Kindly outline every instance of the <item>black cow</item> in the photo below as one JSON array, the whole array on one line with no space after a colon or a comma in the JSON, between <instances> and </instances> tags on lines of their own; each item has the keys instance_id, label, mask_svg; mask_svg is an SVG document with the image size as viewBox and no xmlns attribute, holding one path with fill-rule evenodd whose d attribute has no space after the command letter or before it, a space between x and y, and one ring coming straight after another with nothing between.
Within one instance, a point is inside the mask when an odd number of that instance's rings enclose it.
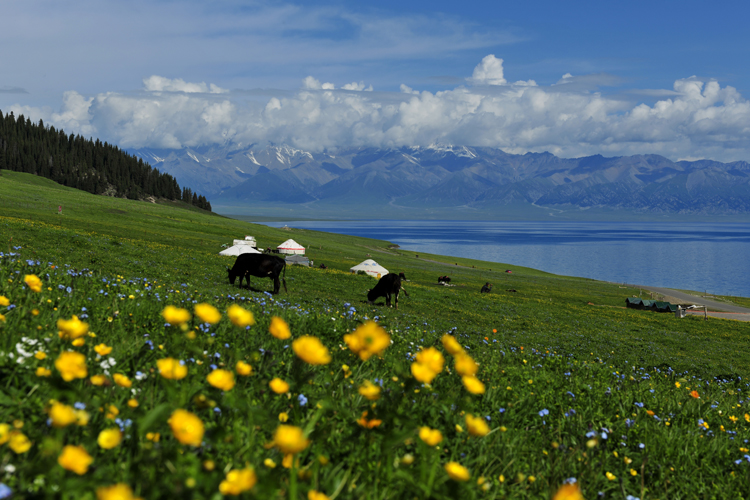
<instances>
[{"instance_id":1,"label":"black cow","mask_svg":"<svg viewBox=\"0 0 750 500\"><path fill-rule=\"evenodd\" d=\"M242 287L243 278L246 279L248 287L250 286L250 276L263 277L268 277L274 281L274 287L273 294L278 294L280 290L280 282L279 278L283 271L284 276L280 279L283 281L285 292L287 292L285 280L285 274L286 264L284 259L272 255L262 254L245 253L238 256L233 267L227 270L230 284L234 285L236 278L240 277L239 286Z\"/></svg>"},{"instance_id":2,"label":"black cow","mask_svg":"<svg viewBox=\"0 0 750 500\"><path fill-rule=\"evenodd\" d=\"M409 294L402 288L400 275L389 273L382 277L374 288L368 291L367 298L372 305L376 299L383 296L386 298L386 306L391 306L391 295L393 294L395 298L395 308L398 309L398 299L399 291L403 290L407 297Z\"/></svg>"}]
</instances>

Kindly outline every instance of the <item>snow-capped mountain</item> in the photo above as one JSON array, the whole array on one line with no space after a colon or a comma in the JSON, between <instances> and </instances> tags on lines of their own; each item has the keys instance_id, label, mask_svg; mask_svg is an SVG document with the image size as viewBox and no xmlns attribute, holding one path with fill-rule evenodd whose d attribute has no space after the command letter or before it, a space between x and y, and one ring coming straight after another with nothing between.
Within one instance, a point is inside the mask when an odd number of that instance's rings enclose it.
<instances>
[{"instance_id":1,"label":"snow-capped mountain","mask_svg":"<svg viewBox=\"0 0 750 500\"><path fill-rule=\"evenodd\" d=\"M509 154L494 148L442 145L385 149L373 148L354 148L322 153L313 153L282 145L262 147L234 148L218 146L177 150L140 149L130 151L160 170L174 176L180 183L207 197L213 205L305 204L330 207L342 205L359 207L392 205L423 208L469 207L478 210L491 210L495 207L518 204L554 206L624 208L645 211L695 213L750 213L750 164L745 162L721 163L708 160L674 162L662 156L652 155L606 158L599 155L565 160L548 153Z\"/></svg>"}]
</instances>

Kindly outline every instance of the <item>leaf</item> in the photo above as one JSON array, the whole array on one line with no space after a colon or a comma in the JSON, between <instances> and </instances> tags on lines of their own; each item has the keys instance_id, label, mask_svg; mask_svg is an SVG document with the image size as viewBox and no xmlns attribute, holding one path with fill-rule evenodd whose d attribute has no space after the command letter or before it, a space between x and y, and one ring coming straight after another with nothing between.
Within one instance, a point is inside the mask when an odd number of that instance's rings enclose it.
<instances>
[{"instance_id":1,"label":"leaf","mask_svg":"<svg viewBox=\"0 0 750 500\"><path fill-rule=\"evenodd\" d=\"M159 405L152 410L141 419L138 421L139 432L142 436L146 432L153 426L155 422L163 418L164 415L168 413L170 409L170 405L168 403L164 403Z\"/></svg>"}]
</instances>

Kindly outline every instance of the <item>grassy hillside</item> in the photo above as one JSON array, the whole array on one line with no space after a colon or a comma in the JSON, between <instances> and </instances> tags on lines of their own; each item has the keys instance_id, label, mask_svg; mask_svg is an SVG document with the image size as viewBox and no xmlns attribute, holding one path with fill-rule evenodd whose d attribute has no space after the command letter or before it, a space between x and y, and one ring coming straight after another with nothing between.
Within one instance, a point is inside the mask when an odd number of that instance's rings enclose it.
<instances>
[{"instance_id":1,"label":"grassy hillside","mask_svg":"<svg viewBox=\"0 0 750 500\"><path fill-rule=\"evenodd\" d=\"M17 494L66 492L68 498L93 498L97 487L126 482L143 498L214 498L228 492L241 469L257 498L307 498L309 491L321 491L333 498L538 498L551 496L568 478L575 478L585 497L695 498L748 496L750 466L743 457L750 437L750 407L743 395L750 370L750 334L745 323L673 316L623 309L624 298L638 292L591 280L552 275L527 268L389 249L389 242L293 229L289 231L246 223L179 206L93 196L33 176L4 171L0 181L0 294L9 304L0 307L0 381L5 389L0 401L0 458L16 468L2 480ZM308 248L308 257L330 269L287 268L288 292L270 298L271 280L254 278L252 290L240 290L227 284L226 269L235 259L218 256L222 244L253 234L261 247L274 246L291 237ZM377 281L347 271L369 255L390 270L406 273L409 297L402 297L399 311L366 304L365 293ZM393 340L382 353L363 362L343 338L374 318ZM199 302L217 307L222 319L212 326L210 316L194 317L181 329L161 314L167 304L197 315ZM85 355L88 372L84 378L65 381L55 361L70 349ZM236 375L236 386L221 390L205 378L216 369L232 370L239 361L252 365L253 376ZM285 420L303 430L308 445L290 456L276 429ZM184 409L199 418L206 430L192 446L174 427ZM73 344L57 334L75 314L97 335ZM62 456L67 445L83 446L94 461L79 475ZM61 425L54 401L90 412L86 425ZM166 380L156 362L167 357L183 360L188 372L183 380ZM321 366L300 360L325 361L319 350L290 344L305 335L316 336L327 348L330 361ZM254 314L255 325L239 328L223 312L237 304ZM96 443L101 430L121 428L122 443L109 450ZM430 384L424 376L432 346L446 361ZM268 333L273 317L283 318L291 329L291 340L278 340ZM463 379L467 355L476 360L483 391ZM442 431L440 447L418 432L424 426ZM448 332L461 342L454 357L441 339ZM276 396L268 384L276 376L291 385ZM42 285L35 293L25 281L27 274L40 277ZM450 274L456 287L437 286L438 275ZM495 285L492 294L478 294L486 280ZM94 373L108 380L104 386L91 385ZM472 480L463 481L463 473L452 461L467 467ZM364 397L374 395L368 382L380 387L378 401ZM29 437L30 447L22 451L20 435ZM114 348L110 354L99 354L99 344ZM466 416L480 416L487 430Z\"/></svg>"}]
</instances>

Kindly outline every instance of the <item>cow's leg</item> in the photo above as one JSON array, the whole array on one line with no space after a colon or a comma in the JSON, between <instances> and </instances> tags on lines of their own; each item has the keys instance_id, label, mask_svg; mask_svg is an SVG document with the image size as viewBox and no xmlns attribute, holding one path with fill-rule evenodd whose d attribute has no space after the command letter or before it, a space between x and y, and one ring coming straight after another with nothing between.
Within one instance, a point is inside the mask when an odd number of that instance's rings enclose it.
<instances>
[{"instance_id":1,"label":"cow's leg","mask_svg":"<svg viewBox=\"0 0 750 500\"><path fill-rule=\"evenodd\" d=\"M273 294L278 294L280 291L280 280L278 275L274 275L276 276L272 276L272 278L274 282L274 287Z\"/></svg>"},{"instance_id":2,"label":"cow's leg","mask_svg":"<svg viewBox=\"0 0 750 500\"><path fill-rule=\"evenodd\" d=\"M385 297L386 299L386 305L387 307L391 307L391 295L390 293L386 293Z\"/></svg>"},{"instance_id":3,"label":"cow's leg","mask_svg":"<svg viewBox=\"0 0 750 500\"><path fill-rule=\"evenodd\" d=\"M398 302L399 290L396 290L394 294L395 307L396 311L398 308Z\"/></svg>"}]
</instances>

